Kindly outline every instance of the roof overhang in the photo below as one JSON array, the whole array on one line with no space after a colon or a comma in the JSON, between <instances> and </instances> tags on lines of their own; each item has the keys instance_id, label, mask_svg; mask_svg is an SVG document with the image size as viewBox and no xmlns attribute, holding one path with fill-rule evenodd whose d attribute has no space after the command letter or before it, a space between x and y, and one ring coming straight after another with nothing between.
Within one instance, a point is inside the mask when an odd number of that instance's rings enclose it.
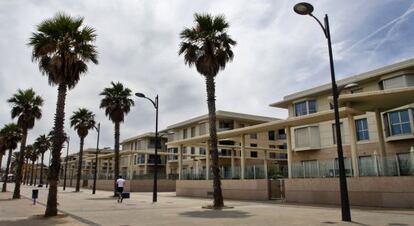
<instances>
[{"instance_id":1,"label":"roof overhang","mask_svg":"<svg viewBox=\"0 0 414 226\"><path fill-rule=\"evenodd\" d=\"M414 103L414 87L406 87L402 88L398 88L387 90L380 90L368 92L349 94L340 95L338 99L339 104L343 106L348 106L354 109L365 112L370 111L374 111L378 110L381 111L385 111L396 108L406 105ZM332 96L328 98L332 101Z\"/></svg>"},{"instance_id":2,"label":"roof overhang","mask_svg":"<svg viewBox=\"0 0 414 226\"><path fill-rule=\"evenodd\" d=\"M287 127L292 127L317 123L325 121L329 121L334 119L334 110L328 110L308 115L296 117L292 117L284 120L278 120L251 126L247 127L230 130L217 133L218 139L223 139L241 136L241 135L246 134L255 133L274 130L283 129ZM191 138L168 142L167 145L172 146L189 145L193 145L205 142L209 139L209 133L204 135ZM349 115L356 115L363 114L363 112L347 107L343 107L339 109L339 113L341 118L345 117Z\"/></svg>"}]
</instances>

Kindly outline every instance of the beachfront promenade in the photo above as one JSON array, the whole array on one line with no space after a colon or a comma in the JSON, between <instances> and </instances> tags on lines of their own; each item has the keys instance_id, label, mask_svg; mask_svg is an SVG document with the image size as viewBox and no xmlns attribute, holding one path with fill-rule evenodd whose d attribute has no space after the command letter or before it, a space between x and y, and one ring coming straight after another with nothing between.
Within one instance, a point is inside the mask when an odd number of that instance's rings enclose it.
<instances>
[{"instance_id":1,"label":"beachfront promenade","mask_svg":"<svg viewBox=\"0 0 414 226\"><path fill-rule=\"evenodd\" d=\"M79 193L73 193L74 188L69 188L64 191L59 187L59 209L61 213L59 217L45 219L41 216L44 212L47 193L46 188L40 188L38 204L33 206L32 201L26 198L31 196L31 187L23 186L22 193L25 198L18 200L10 200L11 193L0 193L0 225L29 225L33 226L42 225L172 225L178 226L195 225L199 226L208 225L320 225L348 225L397 226L414 225L414 210L379 209L365 208L352 208L353 219L354 223L340 222L340 208L331 206L306 206L281 203L277 201L253 202L232 201L226 200L225 204L235 208L218 211L202 209L201 206L212 203L208 199L175 197L175 193L160 193L158 203L151 204L152 193L131 193L131 198L119 204L111 196L112 192L104 191L97 191L96 195L91 195L91 190L84 190ZM13 184L8 184L9 191L13 188Z\"/></svg>"}]
</instances>

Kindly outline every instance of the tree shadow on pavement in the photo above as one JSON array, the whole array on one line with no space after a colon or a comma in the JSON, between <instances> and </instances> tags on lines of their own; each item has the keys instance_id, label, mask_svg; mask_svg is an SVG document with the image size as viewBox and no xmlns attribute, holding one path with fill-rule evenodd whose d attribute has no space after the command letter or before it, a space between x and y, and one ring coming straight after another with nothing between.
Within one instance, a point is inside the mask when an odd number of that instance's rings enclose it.
<instances>
[{"instance_id":1,"label":"tree shadow on pavement","mask_svg":"<svg viewBox=\"0 0 414 226\"><path fill-rule=\"evenodd\" d=\"M252 216L253 215L247 212L234 210L202 210L200 211L192 211L180 213L180 215L187 217L202 218L247 218Z\"/></svg>"},{"instance_id":2,"label":"tree shadow on pavement","mask_svg":"<svg viewBox=\"0 0 414 226\"><path fill-rule=\"evenodd\" d=\"M62 224L71 225L74 223L66 219L66 217L60 215L56 217L45 218L45 217L37 215L35 215L24 219L8 220L0 220L0 226L24 226L28 225L33 226L43 226L58 225Z\"/></svg>"}]
</instances>

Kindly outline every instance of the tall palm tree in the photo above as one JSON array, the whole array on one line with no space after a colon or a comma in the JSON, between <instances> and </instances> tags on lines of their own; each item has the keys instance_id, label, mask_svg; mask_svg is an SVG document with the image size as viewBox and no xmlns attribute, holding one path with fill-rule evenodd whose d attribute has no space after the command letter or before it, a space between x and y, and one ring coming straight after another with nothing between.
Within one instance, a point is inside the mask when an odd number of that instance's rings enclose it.
<instances>
[{"instance_id":1,"label":"tall palm tree","mask_svg":"<svg viewBox=\"0 0 414 226\"><path fill-rule=\"evenodd\" d=\"M80 138L80 147L78 164L78 168L76 186L76 192L79 192L80 188L80 182L82 174L83 149L85 136L86 137L88 134L89 130L95 128L95 119L94 121L95 116L92 112L87 109L83 108L79 108L77 111L73 112L73 114L70 119L71 128L72 127L76 130L78 135Z\"/></svg>"},{"instance_id":2,"label":"tall palm tree","mask_svg":"<svg viewBox=\"0 0 414 226\"><path fill-rule=\"evenodd\" d=\"M6 148L4 143L4 139L0 136L0 174L1 176L2 167L2 163L3 155L5 155L7 149Z\"/></svg>"},{"instance_id":3,"label":"tall palm tree","mask_svg":"<svg viewBox=\"0 0 414 226\"><path fill-rule=\"evenodd\" d=\"M26 150L27 150L31 153L30 157L31 165L31 174L30 181L29 185L33 185L34 176L34 172L35 162L38 158L39 153L38 152L37 148L33 145L27 145Z\"/></svg>"},{"instance_id":4,"label":"tall palm tree","mask_svg":"<svg viewBox=\"0 0 414 226\"><path fill-rule=\"evenodd\" d=\"M43 185L43 174L44 156L45 152L49 149L51 145L50 138L44 134L38 137L35 142L35 146L36 146L41 156L40 176L39 185L41 188Z\"/></svg>"},{"instance_id":5,"label":"tall palm tree","mask_svg":"<svg viewBox=\"0 0 414 226\"><path fill-rule=\"evenodd\" d=\"M185 28L180 34L181 42L180 44L179 55L183 54L185 63L191 67L194 65L199 73L205 77L207 96L207 100L209 116L209 132L210 136L209 140L210 144L212 158L212 162L214 198L214 206L216 209L224 206L221 188L220 174L218 158L216 119L215 94L215 77L220 70L224 70L227 63L233 59L233 52L231 48L237 43L226 33L229 27L229 23L225 20L224 16L212 16L208 14L203 15L195 13L194 17L196 25L191 28Z\"/></svg>"},{"instance_id":6,"label":"tall palm tree","mask_svg":"<svg viewBox=\"0 0 414 226\"><path fill-rule=\"evenodd\" d=\"M60 166L60 156L63 143L65 141L64 132L65 108L65 102L67 90L74 88L79 81L81 75L86 73L88 69L87 63L91 61L96 65L98 54L93 43L96 39L96 33L94 28L83 25L83 18L80 17L76 18L63 13L59 13L51 19L46 19L37 26L37 32L33 33L30 39L29 45L33 47L32 55L32 59L38 62L40 71L48 77L49 84L58 86L58 92L54 125L55 135L52 141L52 162L49 173L49 180L50 184L46 209L45 216L57 216L57 184Z\"/></svg>"},{"instance_id":7,"label":"tall palm tree","mask_svg":"<svg viewBox=\"0 0 414 226\"><path fill-rule=\"evenodd\" d=\"M128 114L132 106L134 106L134 101L130 98L132 95L132 91L128 88L124 87L120 82L115 83L111 82L112 87L108 87L104 89L105 90L99 94L104 97L101 101L100 108L105 108L105 114L115 125L115 131L114 135L115 141L114 147L115 153L115 158L114 181L114 195L116 195L116 181L119 176L119 153L120 127L120 123L124 121L125 115Z\"/></svg>"},{"instance_id":8,"label":"tall palm tree","mask_svg":"<svg viewBox=\"0 0 414 226\"><path fill-rule=\"evenodd\" d=\"M9 153L6 164L5 178L2 189L2 192L6 192L6 189L10 167L11 159L13 150L16 149L18 144L22 138L22 131L20 127L17 124L13 123L9 123L4 126L0 131L0 137L2 137L3 144L5 148L9 150Z\"/></svg>"},{"instance_id":9,"label":"tall palm tree","mask_svg":"<svg viewBox=\"0 0 414 226\"><path fill-rule=\"evenodd\" d=\"M35 124L35 120L40 119L42 115L41 108L43 104L43 99L39 96L31 89L23 90L19 89L8 101L12 107L11 114L12 118L18 118L18 124L22 130L22 138L20 146L20 151L19 160L17 165L17 169L15 177L15 187L13 195L13 199L20 199L20 188L22 177L22 170L24 162L24 153L25 149L28 130L33 128Z\"/></svg>"},{"instance_id":10,"label":"tall palm tree","mask_svg":"<svg viewBox=\"0 0 414 226\"><path fill-rule=\"evenodd\" d=\"M29 161L32 154L31 152L32 150L27 149L27 146L24 155L25 153L25 172L24 177L25 179L23 180L24 184L28 184L29 182Z\"/></svg>"}]
</instances>

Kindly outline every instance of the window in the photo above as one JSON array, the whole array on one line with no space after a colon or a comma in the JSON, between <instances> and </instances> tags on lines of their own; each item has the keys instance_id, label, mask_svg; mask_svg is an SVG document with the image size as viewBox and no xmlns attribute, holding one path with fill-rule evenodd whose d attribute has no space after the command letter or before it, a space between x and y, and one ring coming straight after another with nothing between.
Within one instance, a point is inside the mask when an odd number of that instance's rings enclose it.
<instances>
[{"instance_id":1,"label":"window","mask_svg":"<svg viewBox=\"0 0 414 226\"><path fill-rule=\"evenodd\" d=\"M309 114L317 112L316 111L316 100L309 100L300 102L294 104L294 108L295 116L300 116Z\"/></svg>"},{"instance_id":2,"label":"window","mask_svg":"<svg viewBox=\"0 0 414 226\"><path fill-rule=\"evenodd\" d=\"M278 149L287 149L287 143L282 144L284 145L278 145Z\"/></svg>"},{"instance_id":3,"label":"window","mask_svg":"<svg viewBox=\"0 0 414 226\"><path fill-rule=\"evenodd\" d=\"M250 153L250 157L255 158L259 157L258 156L258 155L257 151L251 151Z\"/></svg>"},{"instance_id":4,"label":"window","mask_svg":"<svg viewBox=\"0 0 414 226\"><path fill-rule=\"evenodd\" d=\"M253 143L252 144L251 142L250 147L257 147L257 144Z\"/></svg>"},{"instance_id":5,"label":"window","mask_svg":"<svg viewBox=\"0 0 414 226\"><path fill-rule=\"evenodd\" d=\"M358 164L359 162L359 172L360 176L377 176L378 174L377 168L378 164L378 163L375 162L375 158L372 156L360 156L359 159Z\"/></svg>"},{"instance_id":6,"label":"window","mask_svg":"<svg viewBox=\"0 0 414 226\"><path fill-rule=\"evenodd\" d=\"M257 139L257 133L253 133L251 134L250 135L250 139Z\"/></svg>"},{"instance_id":7,"label":"window","mask_svg":"<svg viewBox=\"0 0 414 226\"><path fill-rule=\"evenodd\" d=\"M186 139L187 137L187 129L183 129L183 139Z\"/></svg>"},{"instance_id":8,"label":"window","mask_svg":"<svg viewBox=\"0 0 414 226\"><path fill-rule=\"evenodd\" d=\"M195 153L195 147L191 147L191 154L194 155Z\"/></svg>"},{"instance_id":9,"label":"window","mask_svg":"<svg viewBox=\"0 0 414 226\"><path fill-rule=\"evenodd\" d=\"M271 140L275 140L275 131L268 131L268 139Z\"/></svg>"},{"instance_id":10,"label":"window","mask_svg":"<svg viewBox=\"0 0 414 226\"><path fill-rule=\"evenodd\" d=\"M245 124L241 123L239 125L240 129L241 128L245 127Z\"/></svg>"},{"instance_id":11,"label":"window","mask_svg":"<svg viewBox=\"0 0 414 226\"><path fill-rule=\"evenodd\" d=\"M219 121L219 129L233 129L233 122L229 121Z\"/></svg>"},{"instance_id":12,"label":"window","mask_svg":"<svg viewBox=\"0 0 414 226\"><path fill-rule=\"evenodd\" d=\"M407 134L412 132L410 123L409 108L405 110L397 111L388 113L388 121L389 131L391 136L394 135Z\"/></svg>"},{"instance_id":13,"label":"window","mask_svg":"<svg viewBox=\"0 0 414 226\"><path fill-rule=\"evenodd\" d=\"M361 119L355 120L356 132L357 141L368 140L369 140L369 136L367 120L368 119L365 118Z\"/></svg>"},{"instance_id":14,"label":"window","mask_svg":"<svg viewBox=\"0 0 414 226\"><path fill-rule=\"evenodd\" d=\"M206 153L206 149L204 147L200 147L199 150L200 155L205 155Z\"/></svg>"},{"instance_id":15,"label":"window","mask_svg":"<svg viewBox=\"0 0 414 226\"><path fill-rule=\"evenodd\" d=\"M191 137L194 137L196 133L196 131L195 127L192 127L191 130Z\"/></svg>"},{"instance_id":16,"label":"window","mask_svg":"<svg viewBox=\"0 0 414 226\"><path fill-rule=\"evenodd\" d=\"M404 75L401 76L393 77L394 78L385 79L382 81L381 82L380 86L381 84L382 89L390 89L394 88L407 87L406 78L405 80L406 76Z\"/></svg>"},{"instance_id":17,"label":"window","mask_svg":"<svg viewBox=\"0 0 414 226\"><path fill-rule=\"evenodd\" d=\"M337 141L336 136L336 128L335 124L336 126L335 122L334 124L332 124L333 140L333 144L336 144ZM344 137L344 133L343 124L341 121L340 125L341 139L343 145L345 142Z\"/></svg>"},{"instance_id":18,"label":"window","mask_svg":"<svg viewBox=\"0 0 414 226\"><path fill-rule=\"evenodd\" d=\"M277 157L277 153L269 153L269 158L274 159L278 158Z\"/></svg>"},{"instance_id":19,"label":"window","mask_svg":"<svg viewBox=\"0 0 414 226\"><path fill-rule=\"evenodd\" d=\"M207 133L207 123L203 123L199 125L199 135L203 135Z\"/></svg>"},{"instance_id":20,"label":"window","mask_svg":"<svg viewBox=\"0 0 414 226\"><path fill-rule=\"evenodd\" d=\"M276 145L269 145L269 148L276 149Z\"/></svg>"},{"instance_id":21,"label":"window","mask_svg":"<svg viewBox=\"0 0 414 226\"><path fill-rule=\"evenodd\" d=\"M411 164L414 164L414 162L410 162L412 161L411 154L409 153L399 153L401 154L397 154L398 163L400 175L404 176L408 176L413 175L414 172L411 166Z\"/></svg>"}]
</instances>

